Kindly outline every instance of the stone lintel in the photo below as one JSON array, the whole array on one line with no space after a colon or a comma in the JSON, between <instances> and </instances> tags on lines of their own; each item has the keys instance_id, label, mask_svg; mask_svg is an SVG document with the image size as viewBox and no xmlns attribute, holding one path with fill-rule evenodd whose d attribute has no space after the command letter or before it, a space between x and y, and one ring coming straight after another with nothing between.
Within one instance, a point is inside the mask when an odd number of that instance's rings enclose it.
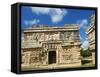
<instances>
[{"instance_id":1,"label":"stone lintel","mask_svg":"<svg viewBox=\"0 0 100 77\"><path fill-rule=\"evenodd\" d=\"M79 30L79 27L77 26L73 26L71 27L53 27L41 28L36 28L26 29L25 28L23 32L49 32L47 31L53 32L58 31L56 32L61 31L70 31Z\"/></svg>"}]
</instances>

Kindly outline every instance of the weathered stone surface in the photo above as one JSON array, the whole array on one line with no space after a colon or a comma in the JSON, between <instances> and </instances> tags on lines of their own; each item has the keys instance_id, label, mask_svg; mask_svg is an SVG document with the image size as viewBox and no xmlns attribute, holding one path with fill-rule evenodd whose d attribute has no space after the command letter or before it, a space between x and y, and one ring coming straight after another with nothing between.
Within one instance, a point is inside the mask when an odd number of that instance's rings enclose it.
<instances>
[{"instance_id":1,"label":"weathered stone surface","mask_svg":"<svg viewBox=\"0 0 100 77\"><path fill-rule=\"evenodd\" d=\"M92 63L95 64L95 25L96 27L95 22L95 15L92 15L91 18L91 23L87 31L88 35L89 43L89 47L92 52Z\"/></svg>"},{"instance_id":2,"label":"weathered stone surface","mask_svg":"<svg viewBox=\"0 0 100 77\"><path fill-rule=\"evenodd\" d=\"M22 42L22 66L43 66L43 65L47 66L51 64L57 64L55 65L59 66L59 64L63 64L65 65L66 63L66 68L68 64L68 67L73 65L74 66L81 66L80 51L80 45L81 45L79 37L79 26L74 26L76 27L72 26L70 27L68 26L67 28L67 26L63 28L59 27L55 27L37 28L27 29L23 31L24 37L24 42Z\"/></svg>"}]
</instances>

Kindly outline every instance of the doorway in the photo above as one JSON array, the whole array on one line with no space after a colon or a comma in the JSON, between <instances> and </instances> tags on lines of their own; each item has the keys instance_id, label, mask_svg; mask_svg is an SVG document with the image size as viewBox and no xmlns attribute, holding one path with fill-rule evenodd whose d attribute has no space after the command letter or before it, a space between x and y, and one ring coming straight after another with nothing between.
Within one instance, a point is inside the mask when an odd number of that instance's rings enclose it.
<instances>
[{"instance_id":1,"label":"doorway","mask_svg":"<svg viewBox=\"0 0 100 77\"><path fill-rule=\"evenodd\" d=\"M48 58L48 63L51 64L56 63L56 51L49 51Z\"/></svg>"}]
</instances>

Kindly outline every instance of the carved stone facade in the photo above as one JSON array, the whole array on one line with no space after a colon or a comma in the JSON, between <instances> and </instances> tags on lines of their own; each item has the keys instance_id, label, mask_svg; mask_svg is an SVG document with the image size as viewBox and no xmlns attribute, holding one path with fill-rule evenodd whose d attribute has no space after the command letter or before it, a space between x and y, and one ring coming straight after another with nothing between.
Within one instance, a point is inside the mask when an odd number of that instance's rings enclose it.
<instances>
[{"instance_id":1,"label":"carved stone facade","mask_svg":"<svg viewBox=\"0 0 100 77\"><path fill-rule=\"evenodd\" d=\"M92 15L91 18L91 22L87 32L88 34L89 43L89 47L92 52L92 56L93 64L95 64L95 15Z\"/></svg>"},{"instance_id":2,"label":"carved stone facade","mask_svg":"<svg viewBox=\"0 0 100 77\"><path fill-rule=\"evenodd\" d=\"M74 25L74 26L55 27L36 27L29 29L27 29L23 30L23 36L24 38L22 44L22 62L21 66L23 67L28 66L46 66L54 64L59 67L59 65L68 65L72 67L73 66L81 66L81 61L80 48L81 42L80 44L79 33L79 26L75 24Z\"/></svg>"}]
</instances>

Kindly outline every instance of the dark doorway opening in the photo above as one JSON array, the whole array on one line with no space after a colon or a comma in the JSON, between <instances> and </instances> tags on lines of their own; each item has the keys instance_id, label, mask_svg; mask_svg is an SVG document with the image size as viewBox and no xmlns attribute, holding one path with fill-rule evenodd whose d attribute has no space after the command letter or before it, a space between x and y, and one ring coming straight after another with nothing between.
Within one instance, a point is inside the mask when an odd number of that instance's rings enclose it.
<instances>
[{"instance_id":1,"label":"dark doorway opening","mask_svg":"<svg viewBox=\"0 0 100 77\"><path fill-rule=\"evenodd\" d=\"M56 51L49 51L48 58L48 63L51 64L56 63Z\"/></svg>"}]
</instances>

